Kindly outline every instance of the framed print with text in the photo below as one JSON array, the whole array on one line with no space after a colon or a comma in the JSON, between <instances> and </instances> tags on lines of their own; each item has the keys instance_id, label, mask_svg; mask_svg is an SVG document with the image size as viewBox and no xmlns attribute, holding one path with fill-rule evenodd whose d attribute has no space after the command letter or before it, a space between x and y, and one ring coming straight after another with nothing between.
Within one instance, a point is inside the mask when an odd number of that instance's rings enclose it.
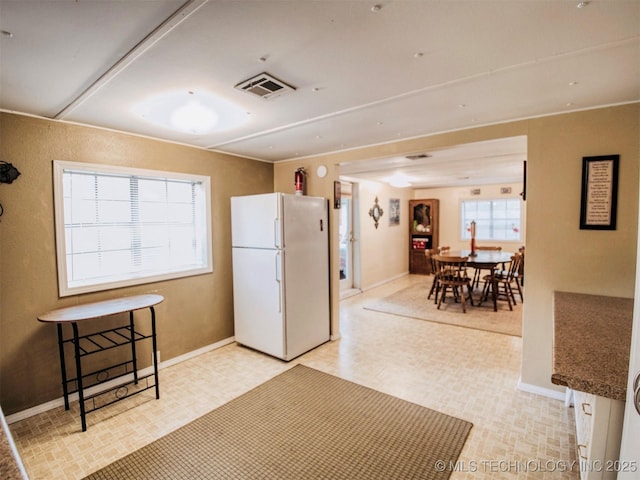
<instances>
[{"instance_id":1,"label":"framed print with text","mask_svg":"<svg viewBox=\"0 0 640 480\"><path fill-rule=\"evenodd\" d=\"M580 229L603 230L616 230L616 224L618 179L619 155L607 155L603 156L583 157L580 222Z\"/></svg>"}]
</instances>

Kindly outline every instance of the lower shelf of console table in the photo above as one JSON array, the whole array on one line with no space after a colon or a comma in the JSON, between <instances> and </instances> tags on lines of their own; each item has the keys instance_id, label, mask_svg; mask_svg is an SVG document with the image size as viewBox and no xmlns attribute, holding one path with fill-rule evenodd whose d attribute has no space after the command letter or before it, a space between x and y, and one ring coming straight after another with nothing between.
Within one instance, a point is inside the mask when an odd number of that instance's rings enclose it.
<instances>
[{"instance_id":1,"label":"lower shelf of console table","mask_svg":"<svg viewBox=\"0 0 640 480\"><path fill-rule=\"evenodd\" d=\"M155 389L155 397L159 399L159 392L155 306L164 300L162 296L153 294L146 294L78 305L51 311L39 316L38 321L56 324L58 340L63 393L65 404L65 409L69 410L69 396L78 393L82 431L86 431L86 415L92 412L150 389ZM115 364L109 364L87 372L83 372L83 359L119 347L130 350L129 360ZM92 321L90 326L94 326L98 319L128 312L129 318L128 324L112 328L104 329L80 335L78 323ZM140 376L137 363L136 343L147 340L152 341L152 352L153 374ZM136 330L135 311L149 308L150 314L151 334L144 334ZM73 359L75 367L75 376L68 376L66 346L70 345L73 351ZM71 334L65 334L65 323L71 327ZM88 394L87 390L96 389L96 393Z\"/></svg>"}]
</instances>

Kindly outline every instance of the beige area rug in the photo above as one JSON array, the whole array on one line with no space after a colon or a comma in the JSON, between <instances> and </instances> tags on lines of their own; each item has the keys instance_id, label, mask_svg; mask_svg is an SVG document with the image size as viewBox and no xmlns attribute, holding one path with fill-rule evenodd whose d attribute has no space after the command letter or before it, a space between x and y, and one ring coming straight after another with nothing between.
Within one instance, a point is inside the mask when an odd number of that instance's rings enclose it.
<instances>
[{"instance_id":1,"label":"beige area rug","mask_svg":"<svg viewBox=\"0 0 640 480\"><path fill-rule=\"evenodd\" d=\"M427 299L432 280L432 276L427 276L419 282L377 301L373 301L364 305L365 309L407 317L475 329L516 336L522 336L522 304L516 292L517 305L510 311L506 301L498 301L498 312L493 311L493 305L490 300L483 302L481 306L471 307L467 301L467 312L463 314L461 305L453 302L449 294L439 310L434 302L434 297ZM478 304L475 299L480 292L475 292L474 297L474 303Z\"/></svg>"},{"instance_id":2,"label":"beige area rug","mask_svg":"<svg viewBox=\"0 0 640 480\"><path fill-rule=\"evenodd\" d=\"M241 396L87 477L91 479L243 479L276 479L280 480L323 479L432 479L437 480L450 478L449 466L455 463L473 424L301 365L297 365Z\"/></svg>"}]
</instances>

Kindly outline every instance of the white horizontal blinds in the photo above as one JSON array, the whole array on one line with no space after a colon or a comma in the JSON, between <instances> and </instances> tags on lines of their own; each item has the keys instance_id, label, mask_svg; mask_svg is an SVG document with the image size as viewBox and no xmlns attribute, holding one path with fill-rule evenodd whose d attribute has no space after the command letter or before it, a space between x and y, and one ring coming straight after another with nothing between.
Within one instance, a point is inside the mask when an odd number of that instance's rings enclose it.
<instances>
[{"instance_id":1,"label":"white horizontal blinds","mask_svg":"<svg viewBox=\"0 0 640 480\"><path fill-rule=\"evenodd\" d=\"M205 194L202 183L198 181L64 169L63 174L64 221L68 288L123 280L203 267L207 265Z\"/></svg>"},{"instance_id":2,"label":"white horizontal blinds","mask_svg":"<svg viewBox=\"0 0 640 480\"><path fill-rule=\"evenodd\" d=\"M496 239L500 238L509 241L515 241L520 240L520 220L521 204L519 199L511 199L507 200L502 200L494 201L492 207L492 220L493 234Z\"/></svg>"},{"instance_id":3,"label":"white horizontal blinds","mask_svg":"<svg viewBox=\"0 0 640 480\"><path fill-rule=\"evenodd\" d=\"M494 199L467 201L463 201L461 207L461 237L464 239L470 239L470 229L471 221L476 221L476 240L520 241L521 237L520 233L521 229L521 208L520 199L515 199Z\"/></svg>"}]
</instances>

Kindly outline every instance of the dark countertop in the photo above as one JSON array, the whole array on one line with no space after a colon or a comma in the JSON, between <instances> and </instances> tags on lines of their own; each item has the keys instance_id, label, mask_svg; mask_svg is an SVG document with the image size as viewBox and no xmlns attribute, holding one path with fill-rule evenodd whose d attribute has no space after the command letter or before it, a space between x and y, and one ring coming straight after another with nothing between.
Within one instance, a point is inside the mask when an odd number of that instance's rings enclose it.
<instances>
[{"instance_id":1,"label":"dark countertop","mask_svg":"<svg viewBox=\"0 0 640 480\"><path fill-rule=\"evenodd\" d=\"M573 389L617 400L626 400L626 395L633 315L634 299L564 292L554 292L554 331L552 383Z\"/></svg>"}]
</instances>

